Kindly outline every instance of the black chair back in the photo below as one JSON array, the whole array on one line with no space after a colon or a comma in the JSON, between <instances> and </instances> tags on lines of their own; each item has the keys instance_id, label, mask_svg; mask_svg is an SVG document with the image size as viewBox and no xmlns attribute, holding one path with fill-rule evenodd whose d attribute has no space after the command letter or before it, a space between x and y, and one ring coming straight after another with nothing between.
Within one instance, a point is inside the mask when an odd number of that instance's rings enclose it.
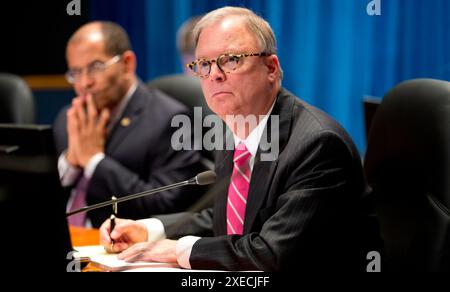
<instances>
[{"instance_id":1,"label":"black chair back","mask_svg":"<svg viewBox=\"0 0 450 292\"><path fill-rule=\"evenodd\" d=\"M35 124L35 106L33 94L23 79L16 75L5 73L0 73L0 123L29 124Z\"/></svg>"},{"instance_id":2,"label":"black chair back","mask_svg":"<svg viewBox=\"0 0 450 292\"><path fill-rule=\"evenodd\" d=\"M148 86L156 88L160 90L184 104L188 107L193 115L194 115L194 108L201 108L202 116L194 116L195 119L195 123L202 125L206 116L214 114L209 108L206 102L201 88L199 79L195 77L182 74L176 74L172 75L168 75L156 78L146 83ZM213 169L214 151L209 151L204 149L202 152L206 159L204 163L208 168ZM210 128L205 126L203 129L203 136Z\"/></svg>"},{"instance_id":3,"label":"black chair back","mask_svg":"<svg viewBox=\"0 0 450 292\"><path fill-rule=\"evenodd\" d=\"M384 256L385 270L396 271L441 271L450 269L450 116L450 82L430 79L417 79L404 82L395 87L385 96L374 117L370 132L364 165L368 181L373 189L385 252Z\"/></svg>"}]
</instances>

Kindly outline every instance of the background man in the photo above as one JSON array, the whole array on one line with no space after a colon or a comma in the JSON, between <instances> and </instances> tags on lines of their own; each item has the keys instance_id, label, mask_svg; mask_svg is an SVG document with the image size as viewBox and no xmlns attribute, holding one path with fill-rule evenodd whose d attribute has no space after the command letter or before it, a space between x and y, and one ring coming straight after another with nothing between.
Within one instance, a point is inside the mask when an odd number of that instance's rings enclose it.
<instances>
[{"instance_id":1,"label":"background man","mask_svg":"<svg viewBox=\"0 0 450 292\"><path fill-rule=\"evenodd\" d=\"M195 26L201 18L200 16L196 16L188 19L181 25L177 32L177 47L181 62L183 66L182 66L185 73L191 75L190 69L183 65L192 61L195 57L195 42L193 34L193 30Z\"/></svg>"},{"instance_id":2,"label":"background man","mask_svg":"<svg viewBox=\"0 0 450 292\"><path fill-rule=\"evenodd\" d=\"M135 73L136 65L136 57L131 48L127 34L119 25L109 22L94 22L83 26L69 40L66 53L68 66L67 79L74 87L77 97L73 99L72 105L62 110L56 119L54 125L54 133L57 150L61 154L58 165L62 184L72 190L68 203L69 210L111 199L113 195L117 197L150 189L190 178L203 169L200 163L200 153L193 151L174 151L171 145L171 136L174 130L170 125L173 115L188 114L187 108L155 89L149 89L139 81ZM137 219L152 215L180 211L185 209L198 199L201 192L196 187L188 187L154 195L120 204L118 209L119 215ZM92 225L98 227L111 213L111 208L103 208L84 214L75 215L69 218L69 222L74 225Z\"/></svg>"}]
</instances>

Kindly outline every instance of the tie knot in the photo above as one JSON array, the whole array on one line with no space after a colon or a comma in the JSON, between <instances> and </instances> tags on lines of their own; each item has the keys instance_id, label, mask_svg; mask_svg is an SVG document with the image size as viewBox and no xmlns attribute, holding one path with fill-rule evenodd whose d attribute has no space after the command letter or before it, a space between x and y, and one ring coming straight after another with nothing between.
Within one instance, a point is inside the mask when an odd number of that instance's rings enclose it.
<instances>
[{"instance_id":1,"label":"tie knot","mask_svg":"<svg viewBox=\"0 0 450 292\"><path fill-rule=\"evenodd\" d=\"M250 158L251 154L243 143L241 143L237 146L236 146L233 160L235 163L238 162L244 163L246 161Z\"/></svg>"}]
</instances>

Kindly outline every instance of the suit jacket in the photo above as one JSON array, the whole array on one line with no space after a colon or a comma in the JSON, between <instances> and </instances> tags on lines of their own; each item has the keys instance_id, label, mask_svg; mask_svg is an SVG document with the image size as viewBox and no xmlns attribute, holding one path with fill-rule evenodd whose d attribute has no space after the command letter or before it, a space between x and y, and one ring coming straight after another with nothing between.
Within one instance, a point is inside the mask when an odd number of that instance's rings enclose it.
<instances>
[{"instance_id":1,"label":"suit jacket","mask_svg":"<svg viewBox=\"0 0 450 292\"><path fill-rule=\"evenodd\" d=\"M166 233L169 238L177 238L189 234L203 236L193 246L190 259L192 269L250 270L276 271L293 270L321 270L364 269L360 262L365 262L360 222L364 214L361 210L362 199L366 193L366 184L358 152L346 132L331 118L321 111L309 105L282 88L279 94L268 122L265 131L271 126L271 121L275 115L279 115L279 158L274 161L261 161L263 151L260 147L256 156L251 178L244 222L244 235L227 235L226 220L227 189L229 184L233 166L233 151L218 151L216 162L216 174L225 182L216 193L214 208L204 210L196 214L184 213L157 217L164 223Z\"/></svg>"},{"instance_id":2,"label":"suit jacket","mask_svg":"<svg viewBox=\"0 0 450 292\"><path fill-rule=\"evenodd\" d=\"M124 125L119 121L112 129L107 139L105 152L106 156L98 165L89 183L87 194L87 201L89 205L108 200L114 195L118 197L158 187L191 178L204 169L200 162L201 156L198 151L175 151L171 146L171 136L177 129L171 127L171 120L173 116L178 114L189 115L188 108L156 89L151 89L140 83L136 91L131 98L122 116L130 119L130 125ZM188 186L170 191L152 195L119 204L118 211L120 217L136 219L148 217L152 215L177 212L183 211L197 200L204 190L197 187ZM54 123L54 134L56 147L59 155L67 148L66 115L68 107L61 111ZM95 227L99 226L111 215L111 208L106 207L87 213Z\"/></svg>"}]
</instances>

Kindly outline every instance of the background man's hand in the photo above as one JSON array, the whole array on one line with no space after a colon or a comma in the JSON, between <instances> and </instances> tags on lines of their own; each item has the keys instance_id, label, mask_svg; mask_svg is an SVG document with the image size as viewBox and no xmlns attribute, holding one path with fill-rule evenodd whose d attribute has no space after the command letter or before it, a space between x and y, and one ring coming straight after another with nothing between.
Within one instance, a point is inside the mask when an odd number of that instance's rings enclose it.
<instances>
[{"instance_id":1,"label":"background man's hand","mask_svg":"<svg viewBox=\"0 0 450 292\"><path fill-rule=\"evenodd\" d=\"M100 229L100 239L101 245L103 245L108 252L120 252L129 248L135 244L142 242L146 242L148 238L148 234L146 226L144 224L137 221L122 219L116 219L116 224L110 237L110 221L108 218L102 225ZM111 250L111 237L114 241L113 250Z\"/></svg>"},{"instance_id":2,"label":"background man's hand","mask_svg":"<svg viewBox=\"0 0 450 292\"><path fill-rule=\"evenodd\" d=\"M109 109L103 109L99 115L93 100L92 95L88 95L86 98L78 97L73 100L72 105L67 114L68 123L68 150L65 158L73 165L85 168L90 159L96 154L104 152L106 140L106 126L109 119Z\"/></svg>"}]
</instances>

